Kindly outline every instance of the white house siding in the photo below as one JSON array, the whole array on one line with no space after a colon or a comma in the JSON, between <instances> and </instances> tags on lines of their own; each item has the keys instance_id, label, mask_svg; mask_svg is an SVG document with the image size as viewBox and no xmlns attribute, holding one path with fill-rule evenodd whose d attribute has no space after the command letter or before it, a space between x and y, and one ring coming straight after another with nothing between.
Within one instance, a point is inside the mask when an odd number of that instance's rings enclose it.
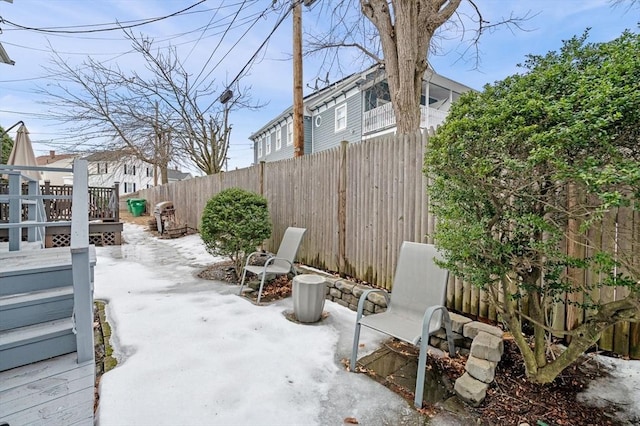
<instances>
[{"instance_id":1,"label":"white house siding","mask_svg":"<svg viewBox=\"0 0 640 426\"><path fill-rule=\"evenodd\" d=\"M318 152L332 148L339 145L341 141L345 140L352 143L361 141L362 121L362 96L359 91L355 91L349 96L341 96L321 106L314 111L312 119L313 123L313 152ZM345 102L347 106L347 121L345 130L335 131L335 115L336 107L342 106ZM321 117L319 125L317 125L316 117Z\"/></svg>"},{"instance_id":2,"label":"white house siding","mask_svg":"<svg viewBox=\"0 0 640 426\"><path fill-rule=\"evenodd\" d=\"M89 186L108 187L112 187L116 181L120 183L119 194L124 194L136 191L150 187L154 185L153 170L153 165L141 161L132 157L126 157L117 161L109 160L90 160L89 165ZM127 173L125 173L125 164L127 168Z\"/></svg>"},{"instance_id":3,"label":"white house siding","mask_svg":"<svg viewBox=\"0 0 640 426\"><path fill-rule=\"evenodd\" d=\"M47 181L52 185L63 185L72 183L73 179L73 174L71 171L67 172L62 172L44 171L41 176L40 183ZM73 167L74 158L65 158L60 160L43 165L43 167L61 168L65 168L69 169Z\"/></svg>"}]
</instances>

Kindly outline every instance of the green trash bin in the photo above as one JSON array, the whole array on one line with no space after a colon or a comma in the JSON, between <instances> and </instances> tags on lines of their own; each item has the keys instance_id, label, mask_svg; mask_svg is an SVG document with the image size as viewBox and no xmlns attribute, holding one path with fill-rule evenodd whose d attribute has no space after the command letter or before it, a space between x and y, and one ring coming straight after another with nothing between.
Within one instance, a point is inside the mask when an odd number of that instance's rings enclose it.
<instances>
[{"instance_id":1,"label":"green trash bin","mask_svg":"<svg viewBox=\"0 0 640 426\"><path fill-rule=\"evenodd\" d=\"M128 212L132 214L133 213L132 209L131 204L132 199L128 199L126 200L127 204L127 208Z\"/></svg>"},{"instance_id":2,"label":"green trash bin","mask_svg":"<svg viewBox=\"0 0 640 426\"><path fill-rule=\"evenodd\" d=\"M146 200L144 199L132 199L131 201L131 205L132 213L134 217L138 217L142 215L144 213L146 205Z\"/></svg>"}]
</instances>

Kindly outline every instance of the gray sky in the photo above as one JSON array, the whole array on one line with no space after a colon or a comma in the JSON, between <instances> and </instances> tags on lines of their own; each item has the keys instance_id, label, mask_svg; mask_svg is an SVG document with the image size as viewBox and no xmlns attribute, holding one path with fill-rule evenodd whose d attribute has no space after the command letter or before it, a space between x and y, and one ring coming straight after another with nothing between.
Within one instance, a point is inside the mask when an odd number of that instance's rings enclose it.
<instances>
[{"instance_id":1,"label":"gray sky","mask_svg":"<svg viewBox=\"0 0 640 426\"><path fill-rule=\"evenodd\" d=\"M6 128L21 120L25 122L31 134L37 156L54 149L59 152L77 139L64 125L47 120L47 107L41 104L42 97L34 92L38 86L45 87L51 78L42 67L49 62L51 46L69 63L79 64L88 56L127 69L139 70L142 66L138 58L130 52L130 43L124 40L122 31L83 33L51 33L18 28L10 23L32 28L72 31L113 27L116 21L125 25L152 18L166 16L194 4L197 0L16 0L12 3L0 1L0 41L16 64L12 66L0 64L0 125ZM536 16L524 23L525 31L503 28L483 36L479 48L480 64L476 66L474 54L467 52L469 35L464 38L453 30L445 31L439 54L430 56L430 62L437 72L476 89L517 72L517 64L523 62L527 53L542 54L560 47L561 41L581 33L591 26L590 41L608 41L618 36L625 28L637 32L640 19L640 8L613 7L608 0L477 0L486 20L495 21L510 15L521 16L528 12ZM214 78L221 94L225 83L237 75L269 33L278 19L280 12L269 10L270 1L242 0L215 1L207 0L184 14L134 28L134 32L147 34L159 45L175 45L190 72ZM230 116L233 127L229 168L251 165L253 152L248 136L292 104L291 21L289 16L276 31L241 84L251 86L253 98L269 104L259 111L236 111ZM331 0L318 0L312 9L303 11L303 26L307 32L319 32L328 20L319 13L331 7ZM318 57L305 59L304 85L314 86L317 76L325 77ZM362 66L360 61L352 59L355 52L342 52L342 73L357 72ZM237 12L236 19L217 49L214 48ZM328 78L333 81L345 75L335 72ZM466 13L468 5L459 12Z\"/></svg>"}]
</instances>

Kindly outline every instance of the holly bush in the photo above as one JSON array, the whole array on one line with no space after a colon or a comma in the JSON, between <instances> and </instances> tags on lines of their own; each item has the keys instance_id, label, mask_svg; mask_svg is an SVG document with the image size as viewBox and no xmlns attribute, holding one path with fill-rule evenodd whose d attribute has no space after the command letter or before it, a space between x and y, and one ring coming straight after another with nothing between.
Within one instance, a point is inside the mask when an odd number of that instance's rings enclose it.
<instances>
[{"instance_id":1,"label":"holly bush","mask_svg":"<svg viewBox=\"0 0 640 426\"><path fill-rule=\"evenodd\" d=\"M213 196L207 203L203 212L200 233L202 239L208 252L214 255L228 257L233 261L237 276L240 276L246 257L271 236L272 227L266 199L258 194L239 188L229 188Z\"/></svg>"}]
</instances>

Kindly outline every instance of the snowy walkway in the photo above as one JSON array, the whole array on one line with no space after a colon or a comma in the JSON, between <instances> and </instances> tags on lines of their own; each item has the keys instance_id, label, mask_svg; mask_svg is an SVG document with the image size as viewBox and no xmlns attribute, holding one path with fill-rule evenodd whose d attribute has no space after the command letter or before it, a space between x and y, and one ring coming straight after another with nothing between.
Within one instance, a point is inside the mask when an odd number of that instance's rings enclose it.
<instances>
[{"instance_id":1,"label":"snowy walkway","mask_svg":"<svg viewBox=\"0 0 640 426\"><path fill-rule=\"evenodd\" d=\"M108 300L108 317L114 330L116 355L120 365L102 377L98 425L341 425L346 417L353 417L362 425L419 425L424 421L402 398L364 375L349 373L342 366L341 359L349 357L355 313L329 301L324 308L330 316L319 325L302 325L289 322L282 313L292 310L290 299L267 306L258 307L235 295L238 287L200 279L194 276L200 269L214 260L204 249L198 235L172 240L159 240L152 237L140 227L125 225L126 246L98 248L95 284L95 298ZM376 349L381 336L363 332L361 356Z\"/></svg>"}]
</instances>

